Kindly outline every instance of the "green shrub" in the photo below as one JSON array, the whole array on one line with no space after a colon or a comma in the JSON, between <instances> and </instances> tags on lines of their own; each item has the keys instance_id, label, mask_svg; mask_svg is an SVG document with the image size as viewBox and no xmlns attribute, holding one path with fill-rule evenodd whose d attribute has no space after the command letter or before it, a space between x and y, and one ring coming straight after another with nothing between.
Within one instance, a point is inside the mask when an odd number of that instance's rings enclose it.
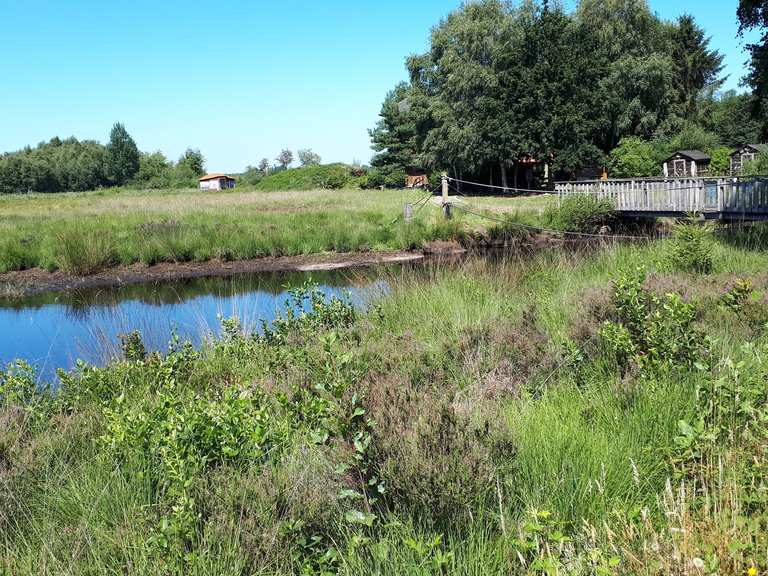
<instances>
[{"instance_id":1,"label":"green shrub","mask_svg":"<svg viewBox=\"0 0 768 576\"><path fill-rule=\"evenodd\" d=\"M730 168L730 155L732 151L730 148L723 146L719 146L710 150L709 152L712 158L710 165L710 174L714 176L721 176L728 175Z\"/></svg>"},{"instance_id":2,"label":"green shrub","mask_svg":"<svg viewBox=\"0 0 768 576\"><path fill-rule=\"evenodd\" d=\"M760 153L755 160L746 164L743 169L743 175L764 175L768 174L768 154L764 153Z\"/></svg>"},{"instance_id":3,"label":"green shrub","mask_svg":"<svg viewBox=\"0 0 768 576\"><path fill-rule=\"evenodd\" d=\"M601 227L615 224L616 218L612 203L604 199L599 199L590 194L566 197L557 207L549 207L544 214L544 221L547 226L555 229L574 232L591 233L598 233Z\"/></svg>"},{"instance_id":4,"label":"green shrub","mask_svg":"<svg viewBox=\"0 0 768 576\"><path fill-rule=\"evenodd\" d=\"M663 154L653 142L646 141L636 137L626 137L619 142L618 146L611 151L609 161L609 170L612 177L622 178L647 177L658 174L660 170L660 161Z\"/></svg>"},{"instance_id":5,"label":"green shrub","mask_svg":"<svg viewBox=\"0 0 768 576\"><path fill-rule=\"evenodd\" d=\"M370 170L365 184L367 188L378 188L382 187L389 188L404 188L406 177L405 171L399 168L386 166L387 167L375 167Z\"/></svg>"},{"instance_id":6,"label":"green shrub","mask_svg":"<svg viewBox=\"0 0 768 576\"><path fill-rule=\"evenodd\" d=\"M645 274L641 269L630 273L623 273L614 282L613 302L616 313L616 321L603 322L600 332L601 339L613 353L619 366L626 368L631 364L637 367L654 369L692 366L702 361L705 342L704 336L692 325L697 315L693 304L684 302L679 294L669 293L663 299L644 288Z\"/></svg>"},{"instance_id":7,"label":"green shrub","mask_svg":"<svg viewBox=\"0 0 768 576\"><path fill-rule=\"evenodd\" d=\"M713 271L713 244L711 227L693 222L681 222L675 226L673 236L668 245L668 261L671 268L678 271L687 272L695 272L707 274Z\"/></svg>"},{"instance_id":8,"label":"green shrub","mask_svg":"<svg viewBox=\"0 0 768 576\"><path fill-rule=\"evenodd\" d=\"M318 165L308 166L271 173L258 182L256 189L266 191L291 190L336 189L347 187L353 179L352 169L348 165L339 164Z\"/></svg>"}]
</instances>

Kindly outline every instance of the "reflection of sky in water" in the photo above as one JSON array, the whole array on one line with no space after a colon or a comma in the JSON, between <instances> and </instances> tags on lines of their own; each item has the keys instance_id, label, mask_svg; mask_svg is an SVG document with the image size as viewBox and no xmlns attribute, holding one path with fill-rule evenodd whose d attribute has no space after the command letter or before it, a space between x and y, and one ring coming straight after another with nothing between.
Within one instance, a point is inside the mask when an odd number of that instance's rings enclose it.
<instances>
[{"instance_id":1,"label":"reflection of sky in water","mask_svg":"<svg viewBox=\"0 0 768 576\"><path fill-rule=\"evenodd\" d=\"M119 349L118 334L139 330L149 350L165 350L174 331L183 339L198 344L208 334L219 333L221 318L237 316L246 329L257 329L261 320L270 322L282 311L289 296L288 287L300 285L311 276L298 274L282 275L271 274L212 279L201 279L171 283L96 290L75 295L71 294L45 295L11 303L13 307L5 307L0 302L0 363L5 364L16 358L22 358L36 366L42 380L53 380L57 368L71 368L78 358L94 363L102 363ZM355 305L361 306L372 296L384 289L384 284L369 273L351 280L342 273L315 275L311 275L327 297L341 297L348 292Z\"/></svg>"}]
</instances>

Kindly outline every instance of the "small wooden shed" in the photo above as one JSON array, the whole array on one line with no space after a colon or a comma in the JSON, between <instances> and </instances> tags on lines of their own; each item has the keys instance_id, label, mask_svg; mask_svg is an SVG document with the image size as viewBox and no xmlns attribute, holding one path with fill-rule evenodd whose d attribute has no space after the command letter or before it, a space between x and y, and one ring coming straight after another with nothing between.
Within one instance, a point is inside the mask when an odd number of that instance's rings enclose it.
<instances>
[{"instance_id":1,"label":"small wooden shed","mask_svg":"<svg viewBox=\"0 0 768 576\"><path fill-rule=\"evenodd\" d=\"M747 144L735 151L730 156L730 173L733 175L741 174L746 164L756 160L760 154L768 154L768 144Z\"/></svg>"},{"instance_id":2,"label":"small wooden shed","mask_svg":"<svg viewBox=\"0 0 768 576\"><path fill-rule=\"evenodd\" d=\"M711 161L711 156L699 150L681 150L676 152L664 161L662 169L664 177L691 177L704 176L708 175Z\"/></svg>"},{"instance_id":3,"label":"small wooden shed","mask_svg":"<svg viewBox=\"0 0 768 576\"><path fill-rule=\"evenodd\" d=\"M406 175L405 188L426 188L429 184L429 178L426 170L416 167L406 167Z\"/></svg>"},{"instance_id":4,"label":"small wooden shed","mask_svg":"<svg viewBox=\"0 0 768 576\"><path fill-rule=\"evenodd\" d=\"M211 174L207 174L199 178L199 188L207 190L217 190L234 188L236 183L235 179L225 174L219 173L213 173Z\"/></svg>"}]
</instances>

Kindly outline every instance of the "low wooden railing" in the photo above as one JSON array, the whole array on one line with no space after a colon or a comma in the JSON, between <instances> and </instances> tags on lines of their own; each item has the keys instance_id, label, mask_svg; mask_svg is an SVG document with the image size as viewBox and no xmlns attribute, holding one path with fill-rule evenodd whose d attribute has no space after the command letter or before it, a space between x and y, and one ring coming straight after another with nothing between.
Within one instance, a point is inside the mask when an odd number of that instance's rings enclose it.
<instances>
[{"instance_id":1,"label":"low wooden railing","mask_svg":"<svg viewBox=\"0 0 768 576\"><path fill-rule=\"evenodd\" d=\"M555 189L561 199L573 195L588 194L611 201L617 210L621 212L674 213L719 213L725 215L739 214L754 215L768 214L768 177L744 177L742 178L697 178L604 180L565 182L556 182Z\"/></svg>"}]
</instances>

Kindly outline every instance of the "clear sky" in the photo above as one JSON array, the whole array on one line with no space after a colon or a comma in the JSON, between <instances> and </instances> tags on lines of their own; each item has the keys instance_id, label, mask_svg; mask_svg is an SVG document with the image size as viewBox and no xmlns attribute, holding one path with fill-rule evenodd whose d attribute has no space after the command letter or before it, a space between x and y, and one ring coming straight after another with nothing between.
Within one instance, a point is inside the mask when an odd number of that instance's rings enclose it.
<instances>
[{"instance_id":1,"label":"clear sky","mask_svg":"<svg viewBox=\"0 0 768 576\"><path fill-rule=\"evenodd\" d=\"M183 0L134 0L130 2L95 0L0 0L0 78L0 151L9 151L56 136L106 140L112 122L122 121L144 151L161 150L174 160L188 146L201 148L210 171L239 171L263 157L273 160L281 148L312 148L327 161L369 161L370 153L367 129L373 125L386 92L405 77L404 57L426 49L430 27L461 2L452 0L279 0ZM686 12L692 13L712 37L712 45L726 55L728 87L738 88L745 59L742 40L737 38L736 0L650 0L651 8L668 20Z\"/></svg>"}]
</instances>

